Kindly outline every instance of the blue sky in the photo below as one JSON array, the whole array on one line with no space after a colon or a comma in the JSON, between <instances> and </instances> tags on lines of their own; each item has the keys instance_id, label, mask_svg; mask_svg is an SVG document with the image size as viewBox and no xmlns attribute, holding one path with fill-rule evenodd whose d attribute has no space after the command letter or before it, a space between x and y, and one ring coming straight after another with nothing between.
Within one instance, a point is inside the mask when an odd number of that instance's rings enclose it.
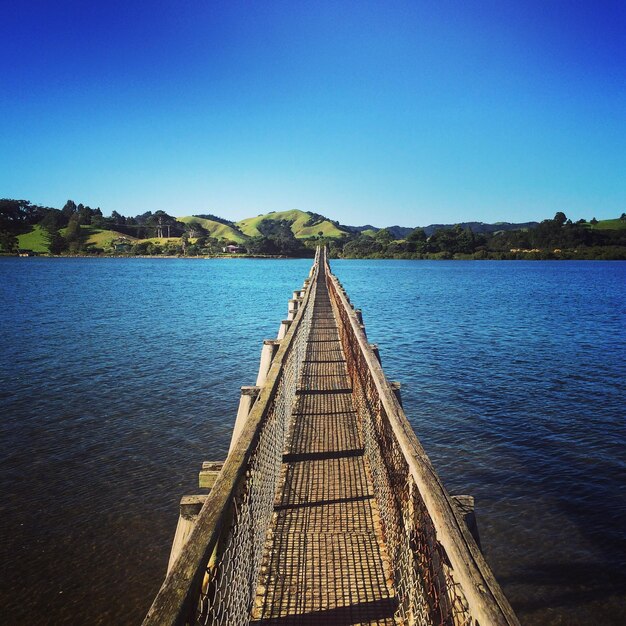
<instances>
[{"instance_id":1,"label":"blue sky","mask_svg":"<svg viewBox=\"0 0 626 626\"><path fill-rule=\"evenodd\" d=\"M161 208L177 216L208 211L232 219L292 208L320 212L347 224L424 225L435 222L526 220L547 218L562 209L571 218L614 217L626 210L626 3L593 1L451 2L444 0L405 2L206 2L65 1L5 3L0 18L0 196L24 198L58 208L68 199L128 215Z\"/></svg>"}]
</instances>

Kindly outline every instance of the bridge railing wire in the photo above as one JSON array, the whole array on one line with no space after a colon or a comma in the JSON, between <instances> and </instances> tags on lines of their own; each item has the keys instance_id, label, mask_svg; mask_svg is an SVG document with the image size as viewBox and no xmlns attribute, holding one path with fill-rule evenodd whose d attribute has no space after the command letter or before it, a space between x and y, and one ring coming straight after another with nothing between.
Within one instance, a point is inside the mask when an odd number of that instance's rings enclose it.
<instances>
[{"instance_id":1,"label":"bridge railing wire","mask_svg":"<svg viewBox=\"0 0 626 626\"><path fill-rule=\"evenodd\" d=\"M453 504L413 431L366 337L361 321L351 306L343 288L327 266L326 281L338 321L340 335L353 388L353 392L380 517L398 601L397 620L406 624L460 626L502 624L518 624L517 619L482 556L478 547L455 510Z\"/></svg>"},{"instance_id":2,"label":"bridge railing wire","mask_svg":"<svg viewBox=\"0 0 626 626\"><path fill-rule=\"evenodd\" d=\"M279 479L283 453L287 439L292 408L305 356L313 309L308 303L314 301L317 284L318 250L304 298L296 316L273 361L265 383L241 433L199 515L193 531L180 555L165 580L144 621L144 626L185 625L205 624L231 626L248 624L253 607L266 537L272 519L275 494Z\"/></svg>"}]
</instances>

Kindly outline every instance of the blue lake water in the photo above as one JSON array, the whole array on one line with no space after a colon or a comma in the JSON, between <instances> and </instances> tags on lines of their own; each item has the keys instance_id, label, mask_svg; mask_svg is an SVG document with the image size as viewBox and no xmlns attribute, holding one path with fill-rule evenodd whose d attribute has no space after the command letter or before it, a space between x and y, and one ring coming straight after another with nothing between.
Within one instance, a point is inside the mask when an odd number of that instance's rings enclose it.
<instances>
[{"instance_id":1,"label":"blue lake water","mask_svg":"<svg viewBox=\"0 0 626 626\"><path fill-rule=\"evenodd\" d=\"M10 624L139 624L164 576L181 495L197 492L197 473L203 460L222 460L227 452L241 385L255 383L262 338L274 338L292 292L309 272L309 260L23 259L0 259L0 535L2 622ZM450 492L474 494L483 551L524 624L624 624L626 612L626 264L617 262L500 262L334 261L332 267L363 314L370 341L378 343L387 377L401 382L405 411Z\"/></svg>"}]
</instances>

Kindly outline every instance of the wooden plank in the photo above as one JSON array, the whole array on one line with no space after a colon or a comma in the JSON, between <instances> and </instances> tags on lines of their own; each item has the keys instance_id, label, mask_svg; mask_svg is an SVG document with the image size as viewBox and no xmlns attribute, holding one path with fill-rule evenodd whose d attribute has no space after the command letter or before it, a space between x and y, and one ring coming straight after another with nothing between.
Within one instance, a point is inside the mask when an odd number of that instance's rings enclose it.
<instances>
[{"instance_id":1,"label":"wooden plank","mask_svg":"<svg viewBox=\"0 0 626 626\"><path fill-rule=\"evenodd\" d=\"M217 478L223 467L224 463L223 461L206 461L202 463L202 468L199 474L199 488L212 488L214 485Z\"/></svg>"}]
</instances>

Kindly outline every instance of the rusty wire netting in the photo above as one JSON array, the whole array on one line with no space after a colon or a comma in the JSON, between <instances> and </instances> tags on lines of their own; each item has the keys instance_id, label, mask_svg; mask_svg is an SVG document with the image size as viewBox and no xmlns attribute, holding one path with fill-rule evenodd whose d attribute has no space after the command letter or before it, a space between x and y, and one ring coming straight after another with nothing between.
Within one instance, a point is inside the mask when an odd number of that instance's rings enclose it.
<instances>
[{"instance_id":1,"label":"rusty wire netting","mask_svg":"<svg viewBox=\"0 0 626 626\"><path fill-rule=\"evenodd\" d=\"M365 449L374 490L380 512L383 533L391 565L398 602L396 617L400 623L428 625L467 626L477 623L471 617L466 599L460 587L455 581L445 550L437 540L435 529L382 403L373 376L349 319L349 314L339 296L337 287L327 271L327 285L339 322L339 331L353 388L354 400L360 420Z\"/></svg>"},{"instance_id":2,"label":"rusty wire netting","mask_svg":"<svg viewBox=\"0 0 626 626\"><path fill-rule=\"evenodd\" d=\"M190 623L232 626L247 624L255 595L266 536L272 518L275 495L280 475L283 452L285 448L297 386L304 360L313 309L312 305L306 308L297 327L278 382L278 388L271 402L250 458L244 479L233 502L230 517L225 524L226 530L217 545L206 569L196 613ZM309 298L315 298L316 283L314 272Z\"/></svg>"}]
</instances>

